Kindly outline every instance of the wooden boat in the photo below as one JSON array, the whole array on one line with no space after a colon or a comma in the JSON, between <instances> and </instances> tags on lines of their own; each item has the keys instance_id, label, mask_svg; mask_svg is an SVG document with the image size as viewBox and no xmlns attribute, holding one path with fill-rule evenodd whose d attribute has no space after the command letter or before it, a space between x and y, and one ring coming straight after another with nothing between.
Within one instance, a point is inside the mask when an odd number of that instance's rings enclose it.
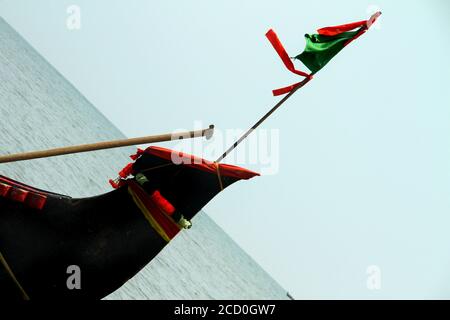
<instances>
[{"instance_id":1,"label":"wooden boat","mask_svg":"<svg viewBox=\"0 0 450 320\"><path fill-rule=\"evenodd\" d=\"M217 193L238 180L251 178L259 174L239 167L211 162L189 155L158 147L151 147L132 156L135 160L122 171L115 190L104 194L87 198L75 198L38 189L0 175L0 287L0 299L16 299L79 298L100 299L116 290L137 273L157 255L181 229L174 220L158 206L133 177L138 173L142 173L157 186L159 192L190 221ZM69 284L74 271L79 270L80 289Z\"/></svg>"}]
</instances>

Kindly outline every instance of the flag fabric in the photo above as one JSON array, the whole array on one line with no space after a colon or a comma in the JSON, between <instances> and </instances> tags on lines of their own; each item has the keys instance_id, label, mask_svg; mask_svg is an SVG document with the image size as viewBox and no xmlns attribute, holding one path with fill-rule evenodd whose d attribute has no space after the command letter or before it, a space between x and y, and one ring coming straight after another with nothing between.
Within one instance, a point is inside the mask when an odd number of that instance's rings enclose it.
<instances>
[{"instance_id":1,"label":"flag fabric","mask_svg":"<svg viewBox=\"0 0 450 320\"><path fill-rule=\"evenodd\" d=\"M352 32L345 32L332 36L320 35L322 34L305 35L306 43L306 49L294 58L301 61L308 69L314 73L318 72L321 69L338 53L343 49L346 44L358 34L357 30Z\"/></svg>"},{"instance_id":2,"label":"flag fabric","mask_svg":"<svg viewBox=\"0 0 450 320\"><path fill-rule=\"evenodd\" d=\"M381 12L377 12L369 18L371 19L341 25L322 28L317 30L317 34L305 34L306 44L304 51L293 58L301 61L311 72L310 74L296 69L290 57L286 52L277 35L272 29L267 32L266 36L278 54L288 70L298 75L305 77L310 78L321 69L338 53L346 46L353 41L366 32L381 14ZM287 93L300 84L298 83L272 91L275 96Z\"/></svg>"}]
</instances>

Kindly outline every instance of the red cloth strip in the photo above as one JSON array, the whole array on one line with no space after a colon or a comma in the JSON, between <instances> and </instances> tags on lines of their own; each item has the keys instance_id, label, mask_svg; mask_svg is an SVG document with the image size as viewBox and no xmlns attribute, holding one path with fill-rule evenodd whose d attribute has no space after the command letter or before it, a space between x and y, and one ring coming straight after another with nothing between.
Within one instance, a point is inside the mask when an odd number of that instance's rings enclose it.
<instances>
[{"instance_id":1,"label":"red cloth strip","mask_svg":"<svg viewBox=\"0 0 450 320\"><path fill-rule=\"evenodd\" d=\"M267 39L268 39L276 51L286 67L290 71L298 75L305 77L311 77L311 75L305 72L296 69L292 61L289 57L287 53L277 35L274 30L270 29L266 34ZM285 87L273 90L272 92L274 96L285 94L290 92L298 83Z\"/></svg>"},{"instance_id":2,"label":"red cloth strip","mask_svg":"<svg viewBox=\"0 0 450 320\"><path fill-rule=\"evenodd\" d=\"M292 72L296 74L302 76L307 77L310 75L300 70L296 70L293 63L286 52L276 33L271 29L266 33L266 36L282 60L287 69Z\"/></svg>"},{"instance_id":3,"label":"red cloth strip","mask_svg":"<svg viewBox=\"0 0 450 320\"><path fill-rule=\"evenodd\" d=\"M374 14L367 20L360 21L341 25L335 26L325 27L317 30L317 31L320 35L329 36L334 36L344 32L350 31L357 28L364 27L365 25L365 30L369 29L370 27L376 20L381 14L381 12L377 12Z\"/></svg>"},{"instance_id":4,"label":"red cloth strip","mask_svg":"<svg viewBox=\"0 0 450 320\"><path fill-rule=\"evenodd\" d=\"M163 212L161 210L151 197L133 180L127 180L128 185L143 204L147 209L153 218L164 231L170 239L174 238L180 230L178 226L173 220L172 218L167 215Z\"/></svg>"},{"instance_id":5,"label":"red cloth strip","mask_svg":"<svg viewBox=\"0 0 450 320\"><path fill-rule=\"evenodd\" d=\"M139 148L137 148L137 152L135 154L131 155L130 156L131 159L133 160L137 160L137 158L139 158L144 152L145 151Z\"/></svg>"},{"instance_id":6,"label":"red cloth strip","mask_svg":"<svg viewBox=\"0 0 450 320\"><path fill-rule=\"evenodd\" d=\"M129 163L118 173L120 177L124 179L128 177L132 173L133 167L134 162L130 163Z\"/></svg>"},{"instance_id":7,"label":"red cloth strip","mask_svg":"<svg viewBox=\"0 0 450 320\"><path fill-rule=\"evenodd\" d=\"M115 189L119 188L120 184L113 180L114 179L109 179L109 182L111 186Z\"/></svg>"},{"instance_id":8,"label":"red cloth strip","mask_svg":"<svg viewBox=\"0 0 450 320\"><path fill-rule=\"evenodd\" d=\"M160 190L157 190L153 192L153 193L150 197L159 208L160 209L165 213L171 216L173 215L173 214L176 210L175 208L167 199L163 197L159 191Z\"/></svg>"},{"instance_id":9,"label":"red cloth strip","mask_svg":"<svg viewBox=\"0 0 450 320\"><path fill-rule=\"evenodd\" d=\"M367 29L369 29L381 15L382 13L379 11L375 13L368 19L367 24Z\"/></svg>"},{"instance_id":10,"label":"red cloth strip","mask_svg":"<svg viewBox=\"0 0 450 320\"><path fill-rule=\"evenodd\" d=\"M341 25L335 26L325 27L317 30L317 31L319 35L330 36L334 36L342 33L348 31L364 26L367 22L367 20L362 20L364 21L360 21Z\"/></svg>"},{"instance_id":11,"label":"red cloth strip","mask_svg":"<svg viewBox=\"0 0 450 320\"><path fill-rule=\"evenodd\" d=\"M364 25L354 37L346 42L345 45L346 46L358 38L368 30L375 22L381 14L381 12L376 12L367 20L366 20Z\"/></svg>"},{"instance_id":12,"label":"red cloth strip","mask_svg":"<svg viewBox=\"0 0 450 320\"><path fill-rule=\"evenodd\" d=\"M292 85L285 87L273 90L272 92L274 96L277 96L282 95L288 93L293 90L296 86L300 84L302 82L299 82Z\"/></svg>"}]
</instances>

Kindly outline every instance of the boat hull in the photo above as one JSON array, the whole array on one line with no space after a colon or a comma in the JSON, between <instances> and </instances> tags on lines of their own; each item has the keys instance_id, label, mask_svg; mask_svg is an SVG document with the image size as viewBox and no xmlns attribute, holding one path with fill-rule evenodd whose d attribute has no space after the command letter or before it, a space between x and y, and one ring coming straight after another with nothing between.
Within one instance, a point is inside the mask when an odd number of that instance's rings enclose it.
<instances>
[{"instance_id":1,"label":"boat hull","mask_svg":"<svg viewBox=\"0 0 450 320\"><path fill-rule=\"evenodd\" d=\"M109 193L95 197L79 199L49 194L44 209L31 208L22 203L0 196L0 251L20 285L30 298L87 298L98 299L104 297L118 288L141 269L164 248L167 243L151 226L130 198L126 188L120 188ZM22 293L4 267L0 267L0 299L22 298ZM73 265L79 272L81 288L73 288Z\"/></svg>"},{"instance_id":2,"label":"boat hull","mask_svg":"<svg viewBox=\"0 0 450 320\"><path fill-rule=\"evenodd\" d=\"M149 263L180 230L170 215L153 200L150 193L156 189L184 218L190 220L212 199L225 188L239 180L251 178L259 174L235 166L214 163L189 155L158 147L150 147L133 156L135 162L129 164L121 171L119 183L113 184L117 189L99 196L78 199L34 188L0 175L0 252L3 256L0 267L0 299L11 298L45 299L50 298L79 298L98 299L104 297L117 289ZM147 181L151 181L152 190L140 186L134 178L138 173L145 175ZM173 161L174 154L184 161L176 165Z\"/></svg>"}]
</instances>

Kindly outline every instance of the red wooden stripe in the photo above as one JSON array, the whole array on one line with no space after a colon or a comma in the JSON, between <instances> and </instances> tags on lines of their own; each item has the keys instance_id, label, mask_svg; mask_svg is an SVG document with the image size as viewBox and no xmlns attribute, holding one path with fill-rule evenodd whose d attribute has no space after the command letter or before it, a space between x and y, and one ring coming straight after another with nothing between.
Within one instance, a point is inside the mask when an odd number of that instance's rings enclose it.
<instances>
[{"instance_id":1,"label":"red wooden stripe","mask_svg":"<svg viewBox=\"0 0 450 320\"><path fill-rule=\"evenodd\" d=\"M8 185L1 183L0 184L0 196L5 197L7 196L9 192L12 187Z\"/></svg>"},{"instance_id":2,"label":"red wooden stripe","mask_svg":"<svg viewBox=\"0 0 450 320\"><path fill-rule=\"evenodd\" d=\"M19 188L13 187L9 193L8 198L14 201L20 202L24 203L29 193L30 192Z\"/></svg>"},{"instance_id":3,"label":"red wooden stripe","mask_svg":"<svg viewBox=\"0 0 450 320\"><path fill-rule=\"evenodd\" d=\"M27 198L25 202L25 204L31 208L35 209L42 210L45 205L47 198L48 197L39 194L31 193L30 193Z\"/></svg>"}]
</instances>

